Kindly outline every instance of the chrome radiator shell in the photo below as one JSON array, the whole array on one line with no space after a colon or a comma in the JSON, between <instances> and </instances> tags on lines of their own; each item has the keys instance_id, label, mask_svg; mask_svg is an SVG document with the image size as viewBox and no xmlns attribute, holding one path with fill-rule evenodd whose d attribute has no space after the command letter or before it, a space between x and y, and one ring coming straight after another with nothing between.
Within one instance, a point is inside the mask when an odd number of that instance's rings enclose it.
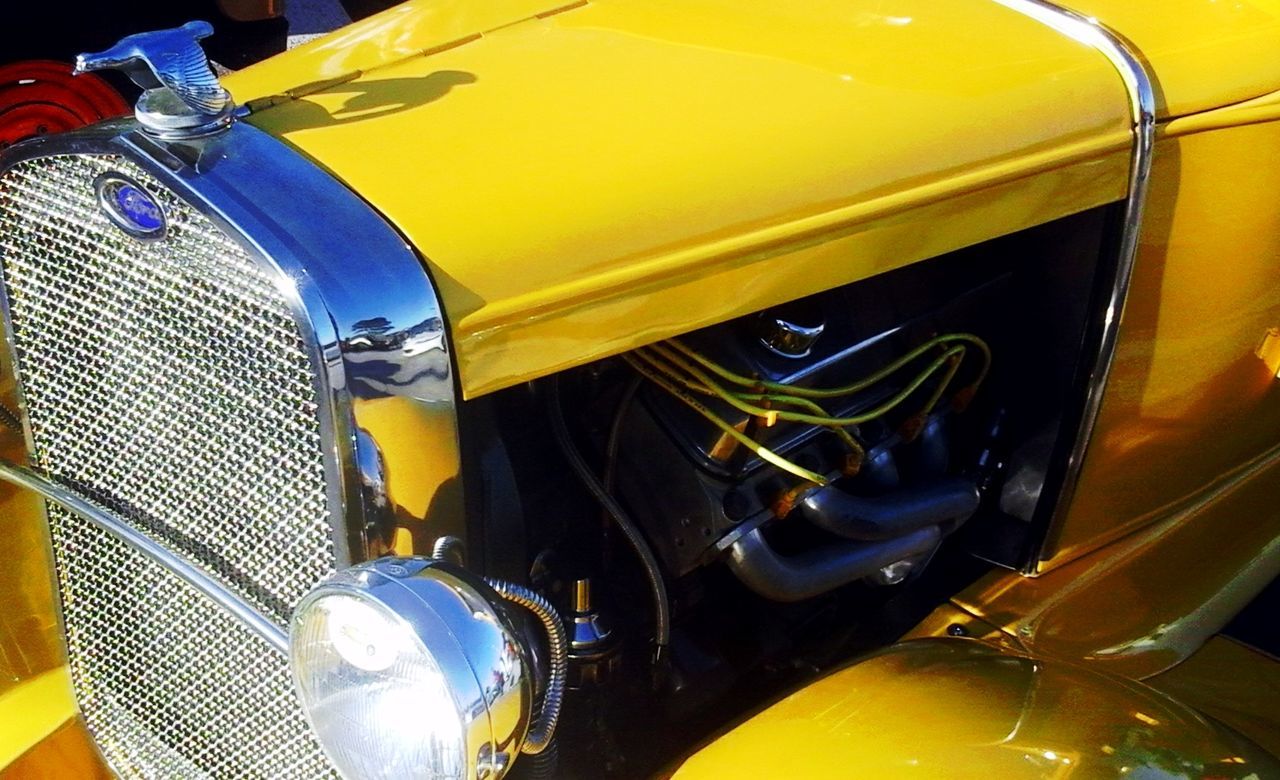
<instances>
[{"instance_id":1,"label":"chrome radiator shell","mask_svg":"<svg viewBox=\"0 0 1280 780\"><path fill-rule=\"evenodd\" d=\"M329 572L386 552L398 531L427 546L436 534L463 534L452 373L439 303L420 260L382 219L340 184L277 141L245 124L206 139L166 146L119 123L14 147L0 159L0 263L9 366L15 366L30 467L102 511L79 513L50 499L49 518L72 675L86 722L112 768L125 776L308 777L331 772L297 706L283 653L283 631L295 600ZM85 210L75 181L104 170L124 174L158 197L175 229L156 244L112 233ZM385 431L438 438L424 482L433 487L414 501L398 499L386 475L422 472L420 455L407 461ZM113 316L100 330L120 355L71 343L66 365L34 366L36 352L48 364L59 343L56 330L36 335L37 318L61 316L94 340L93 316ZM64 275L83 262L105 264L87 296L70 280L41 276L51 268ZM129 547L93 517L109 517L156 544ZM77 171L57 187L32 186L41 166ZM58 187L87 223L80 243L71 236ZM80 407L61 408L50 390L72 386ZM149 399L152 410L129 407L130 396ZM169 241L174 265L164 263L163 241ZM102 282L119 269L118 291ZM199 386L200 368L208 368L209 387ZM141 303L132 308L116 299L132 295ZM22 218L62 225L23 226ZM84 311L120 303L115 312ZM209 447L190 438L217 436ZM253 351L268 341L267 358Z\"/></svg>"},{"instance_id":2,"label":"chrome radiator shell","mask_svg":"<svg viewBox=\"0 0 1280 780\"><path fill-rule=\"evenodd\" d=\"M306 340L271 269L263 268L208 219L172 195L165 197L158 181L119 155L66 155L23 161L0 176L0 267L35 462L42 469L125 516L174 551L194 561L275 622L286 621L293 603L348 560L344 535L334 533L342 497L327 492L323 409ZM171 224L166 238L140 243L104 218L94 192L83 185L102 176L123 174L159 196Z\"/></svg>"}]
</instances>

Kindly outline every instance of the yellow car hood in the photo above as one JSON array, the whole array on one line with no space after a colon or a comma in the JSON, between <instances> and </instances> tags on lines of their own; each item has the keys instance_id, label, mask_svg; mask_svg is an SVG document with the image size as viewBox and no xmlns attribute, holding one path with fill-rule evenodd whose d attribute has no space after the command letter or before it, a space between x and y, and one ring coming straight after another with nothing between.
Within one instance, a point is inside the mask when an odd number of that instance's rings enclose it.
<instances>
[{"instance_id":1,"label":"yellow car hood","mask_svg":"<svg viewBox=\"0 0 1280 780\"><path fill-rule=\"evenodd\" d=\"M228 88L253 110L249 121L283 139L343 180L381 211L422 252L444 301L465 395L480 394L1123 197L1126 185L1131 123L1129 98L1113 66L1096 51L999 4L954 0L764 2L760 0L598 0L557 7L556 3L421 1L405 5L228 78Z\"/></svg>"}]
</instances>

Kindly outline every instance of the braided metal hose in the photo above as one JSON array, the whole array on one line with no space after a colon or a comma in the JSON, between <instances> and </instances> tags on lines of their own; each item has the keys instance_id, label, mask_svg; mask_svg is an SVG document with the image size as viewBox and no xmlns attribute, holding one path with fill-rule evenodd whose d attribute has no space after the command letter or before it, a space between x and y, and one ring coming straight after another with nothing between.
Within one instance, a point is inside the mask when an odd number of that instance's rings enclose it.
<instances>
[{"instance_id":1,"label":"braided metal hose","mask_svg":"<svg viewBox=\"0 0 1280 780\"><path fill-rule=\"evenodd\" d=\"M550 661L550 671L538 724L530 728L520 751L527 754L539 754L551 745L561 709L567 678L567 656L568 644L564 625L554 607L541 595L525 587L495 579L486 579L487 583L503 598L530 611L541 621L547 632Z\"/></svg>"},{"instance_id":2,"label":"braided metal hose","mask_svg":"<svg viewBox=\"0 0 1280 780\"><path fill-rule=\"evenodd\" d=\"M553 737L560 713L567 679L567 657L568 643L564 624L555 608L541 595L526 587L487 577L486 582L504 599L527 609L541 621L547 633L550 662L550 671L539 717L539 723L531 727L521 748L522 753L537 755L554 745ZM443 536L434 543L432 558L464 565L464 546L461 540L452 536Z\"/></svg>"}]
</instances>

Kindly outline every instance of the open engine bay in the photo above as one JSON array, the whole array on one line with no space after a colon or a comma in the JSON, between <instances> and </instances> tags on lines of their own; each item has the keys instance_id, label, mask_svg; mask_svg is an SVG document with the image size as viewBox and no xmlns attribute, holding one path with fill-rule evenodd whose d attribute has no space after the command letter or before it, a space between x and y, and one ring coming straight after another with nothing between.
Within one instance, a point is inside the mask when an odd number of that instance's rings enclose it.
<instances>
[{"instance_id":1,"label":"open engine bay","mask_svg":"<svg viewBox=\"0 0 1280 780\"><path fill-rule=\"evenodd\" d=\"M1078 413L1080 361L1094 326L1091 303L1111 212L1097 209L643 348L469 402L463 408L464 447L471 447L470 514L485 521L473 530L468 555L498 576L529 580L571 620L570 689L559 728L578 743L592 745L558 770L583 777L605 766L616 776L651 772L719 727L712 712L748 711L767 697L855 654L893 641L953 592L993 565L1022 568L1035 556ZM671 744L659 744L637 724L652 715L688 725ZM517 771L546 773L555 759L546 754Z\"/></svg>"}]
</instances>

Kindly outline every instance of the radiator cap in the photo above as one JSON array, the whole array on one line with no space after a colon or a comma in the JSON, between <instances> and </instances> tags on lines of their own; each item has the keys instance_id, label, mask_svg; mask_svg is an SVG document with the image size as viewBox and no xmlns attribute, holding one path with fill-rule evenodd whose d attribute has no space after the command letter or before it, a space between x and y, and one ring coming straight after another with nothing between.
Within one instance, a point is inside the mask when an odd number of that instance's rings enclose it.
<instances>
[{"instance_id":1,"label":"radiator cap","mask_svg":"<svg viewBox=\"0 0 1280 780\"><path fill-rule=\"evenodd\" d=\"M179 27L129 35L102 52L80 54L76 60L75 73L114 69L124 73L144 90L135 107L135 115L145 132L166 139L180 139L204 136L225 129L233 119L234 105L229 93L222 87L199 41L213 34L213 25L203 21L191 21Z\"/></svg>"}]
</instances>

